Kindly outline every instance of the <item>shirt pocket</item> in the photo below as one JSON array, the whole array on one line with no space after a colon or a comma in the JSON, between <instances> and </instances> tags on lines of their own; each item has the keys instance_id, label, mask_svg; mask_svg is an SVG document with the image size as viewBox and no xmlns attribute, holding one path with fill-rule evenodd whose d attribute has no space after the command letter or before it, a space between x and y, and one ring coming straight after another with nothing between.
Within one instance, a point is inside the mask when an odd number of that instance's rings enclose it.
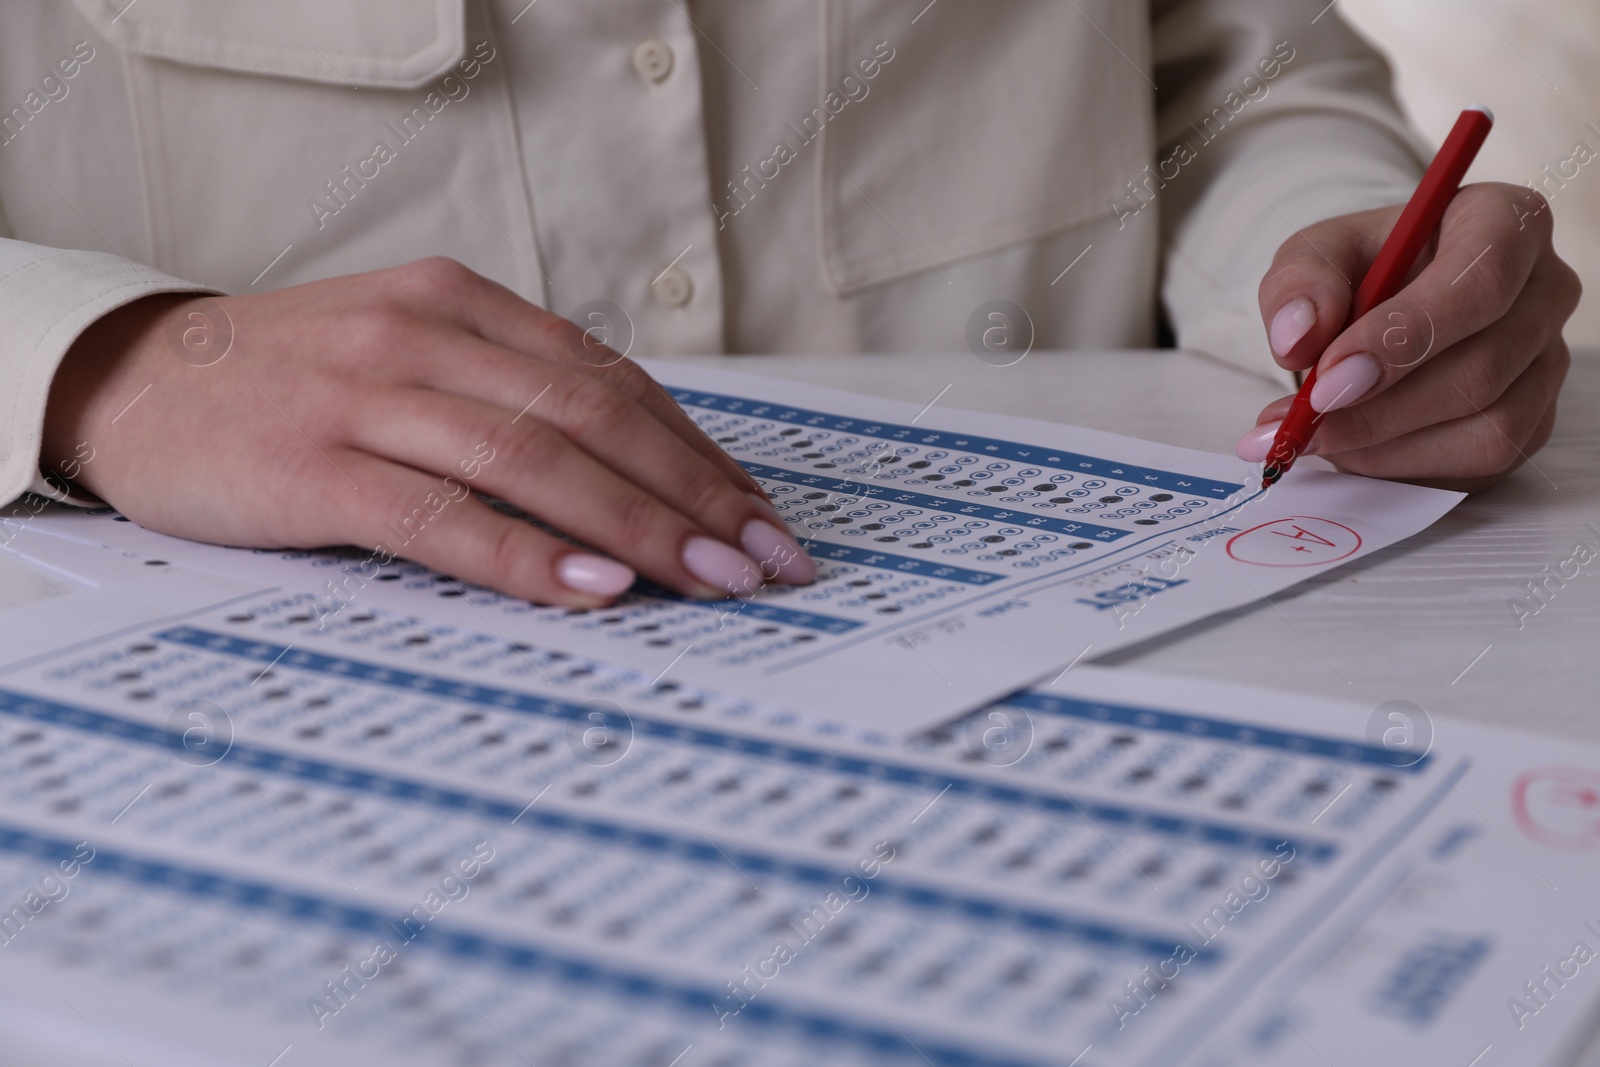
<instances>
[{"instance_id":1,"label":"shirt pocket","mask_svg":"<svg viewBox=\"0 0 1600 1067\"><path fill-rule=\"evenodd\" d=\"M465 35L462 0L271 0L265 3L230 3L211 0L73 0L80 12L110 44L132 53L188 65L346 85L414 89L443 74L462 53Z\"/></svg>"},{"instance_id":2,"label":"shirt pocket","mask_svg":"<svg viewBox=\"0 0 1600 1067\"><path fill-rule=\"evenodd\" d=\"M820 107L801 128L823 125L819 186L822 257L828 282L842 295L1114 213L1114 206L1153 152L1153 87L1149 79L1147 5L1126 0L1008 0L1004 3L904 3L887 0L829 0L824 16L824 68Z\"/></svg>"},{"instance_id":3,"label":"shirt pocket","mask_svg":"<svg viewBox=\"0 0 1600 1067\"><path fill-rule=\"evenodd\" d=\"M274 0L270 3L221 3L209 0L73 0L76 7L108 45L121 52L149 227L149 259L176 276L235 291L364 270L433 254L452 255L534 300L540 293L530 205L522 175L504 66L479 0Z\"/></svg>"}]
</instances>

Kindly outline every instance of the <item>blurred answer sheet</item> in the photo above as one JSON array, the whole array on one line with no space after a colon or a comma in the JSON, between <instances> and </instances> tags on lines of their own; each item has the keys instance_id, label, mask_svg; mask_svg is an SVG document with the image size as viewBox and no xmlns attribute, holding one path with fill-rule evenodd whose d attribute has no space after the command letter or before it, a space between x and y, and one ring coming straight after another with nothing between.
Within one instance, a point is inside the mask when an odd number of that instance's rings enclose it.
<instances>
[{"instance_id":1,"label":"blurred answer sheet","mask_svg":"<svg viewBox=\"0 0 1600 1067\"><path fill-rule=\"evenodd\" d=\"M1582 1033L1595 1001L1600 749L1439 720L1403 704L1378 708L1089 667L904 738L472 628L376 608L341 612L320 629L298 623L316 597L113 556L95 562L97 587L0 613L7 662L0 669L0 1040L9 1062L314 1065L346 1063L694 1067L839 1064L1046 1067L1142 1064L1468 1063L1492 1044L1497 1063L1543 1064Z\"/></svg>"},{"instance_id":2,"label":"blurred answer sheet","mask_svg":"<svg viewBox=\"0 0 1600 1067\"><path fill-rule=\"evenodd\" d=\"M282 552L218 548L154 534L111 514L50 507L25 527L278 587L316 591L301 625L311 629L368 607L400 611L613 662L752 699L777 700L794 711L903 731L927 726L1087 659L1218 612L1254 601L1422 531L1463 497L1457 494L1300 467L1265 493L1256 468L1237 459L1050 423L901 403L740 374L655 363L647 365L711 437L761 481L785 520L819 561L820 579L809 587L772 586L747 599L695 602L642 583L611 608L591 611L540 608L402 561L381 565L371 551ZM420 503L412 516L395 516L393 553L404 555L402 538L429 518Z\"/></svg>"}]
</instances>

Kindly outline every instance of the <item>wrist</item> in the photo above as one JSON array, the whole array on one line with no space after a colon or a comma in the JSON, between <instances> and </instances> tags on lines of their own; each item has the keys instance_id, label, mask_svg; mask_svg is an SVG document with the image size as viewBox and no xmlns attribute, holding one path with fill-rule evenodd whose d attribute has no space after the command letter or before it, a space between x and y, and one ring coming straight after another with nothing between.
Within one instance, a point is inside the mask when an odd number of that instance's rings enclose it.
<instances>
[{"instance_id":1,"label":"wrist","mask_svg":"<svg viewBox=\"0 0 1600 1067\"><path fill-rule=\"evenodd\" d=\"M156 294L125 304L92 323L74 342L62 358L53 376L46 410L39 467L47 479L100 496L89 460L102 445L121 408L151 381L135 384L140 354L160 345L165 320L179 306L197 298L189 294Z\"/></svg>"}]
</instances>

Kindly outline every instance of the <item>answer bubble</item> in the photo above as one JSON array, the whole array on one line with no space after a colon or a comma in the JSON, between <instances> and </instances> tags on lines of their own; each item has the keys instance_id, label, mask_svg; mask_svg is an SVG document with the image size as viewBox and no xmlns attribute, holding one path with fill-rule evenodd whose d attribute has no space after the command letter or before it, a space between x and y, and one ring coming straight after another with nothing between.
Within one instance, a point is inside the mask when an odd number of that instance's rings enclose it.
<instances>
[{"instance_id":1,"label":"answer bubble","mask_svg":"<svg viewBox=\"0 0 1600 1067\"><path fill-rule=\"evenodd\" d=\"M165 330L170 351L182 361L193 367L207 367L219 362L229 353L234 337L234 326L226 310L214 300L202 299L186 305L181 316L170 319Z\"/></svg>"},{"instance_id":2,"label":"answer bubble","mask_svg":"<svg viewBox=\"0 0 1600 1067\"><path fill-rule=\"evenodd\" d=\"M626 357L634 341L634 328L630 317L620 306L608 300L596 299L581 304L570 313L569 319L579 327L581 332L569 345L571 352L587 364L596 367L611 366Z\"/></svg>"},{"instance_id":3,"label":"answer bubble","mask_svg":"<svg viewBox=\"0 0 1600 1067\"><path fill-rule=\"evenodd\" d=\"M581 718L569 722L566 737L568 747L577 759L591 766L608 767L620 761L630 751L634 738L634 726L630 716L617 705L604 701L595 701L587 704Z\"/></svg>"},{"instance_id":4,"label":"answer bubble","mask_svg":"<svg viewBox=\"0 0 1600 1067\"><path fill-rule=\"evenodd\" d=\"M1035 735L1034 725L1028 711L999 705L968 718L965 725L965 742L968 753L974 758L991 766L1010 767L1022 760L1032 748Z\"/></svg>"},{"instance_id":5,"label":"answer bubble","mask_svg":"<svg viewBox=\"0 0 1600 1067\"><path fill-rule=\"evenodd\" d=\"M1366 737L1370 745L1383 750L1385 762L1390 766L1399 769L1410 767L1422 761L1431 749L1434 733L1433 725L1427 712L1416 704L1405 700L1390 700L1378 706L1369 717L1366 728Z\"/></svg>"},{"instance_id":6,"label":"answer bubble","mask_svg":"<svg viewBox=\"0 0 1600 1067\"><path fill-rule=\"evenodd\" d=\"M203 699L194 699L180 705L168 717L166 727L169 737L169 746L178 760L195 767L204 767L214 765L225 757L231 749L234 738L234 727L230 715L216 703Z\"/></svg>"},{"instance_id":7,"label":"answer bubble","mask_svg":"<svg viewBox=\"0 0 1600 1067\"><path fill-rule=\"evenodd\" d=\"M1009 300L995 299L979 305L972 313L967 321L966 336L969 348L975 356L988 365L996 367L1012 366L1019 362L1031 351L1035 338L1035 330L1030 315L1019 305Z\"/></svg>"}]
</instances>

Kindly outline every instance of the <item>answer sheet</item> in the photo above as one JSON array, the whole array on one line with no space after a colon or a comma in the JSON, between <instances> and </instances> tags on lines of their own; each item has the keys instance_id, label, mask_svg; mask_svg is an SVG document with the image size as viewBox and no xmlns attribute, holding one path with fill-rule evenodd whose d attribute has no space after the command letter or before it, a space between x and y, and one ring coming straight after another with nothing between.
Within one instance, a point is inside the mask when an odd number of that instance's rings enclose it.
<instances>
[{"instance_id":1,"label":"answer sheet","mask_svg":"<svg viewBox=\"0 0 1600 1067\"><path fill-rule=\"evenodd\" d=\"M1085 666L909 739L807 715L565 651L379 608L342 612L317 629L296 621L316 599L76 545L96 587L0 613L7 661L0 670L0 1036L14 1055L78 1064L511 1064L682 1067L794 1064L1115 1065L1465 1062L1492 1045L1501 1063L1537 1064L1576 1039L1596 998L1600 916L1593 891L1600 834L1600 749L1439 720L1404 705L1379 708Z\"/></svg>"},{"instance_id":2,"label":"answer sheet","mask_svg":"<svg viewBox=\"0 0 1600 1067\"><path fill-rule=\"evenodd\" d=\"M1269 491L1260 489L1258 467L1228 457L1046 422L911 405L735 373L646 363L702 428L762 483L781 514L819 561L820 579L809 587L771 586L745 599L700 603L642 583L609 610L540 608L402 561L378 567L368 551L272 552L219 548L153 534L110 513L51 508L27 527L278 587L318 591L302 625L317 628L341 613L384 607L597 658L739 696L779 702L793 711L903 731L935 723L1075 664L1214 613L1252 602L1402 540L1434 522L1463 495L1300 467Z\"/></svg>"}]
</instances>

